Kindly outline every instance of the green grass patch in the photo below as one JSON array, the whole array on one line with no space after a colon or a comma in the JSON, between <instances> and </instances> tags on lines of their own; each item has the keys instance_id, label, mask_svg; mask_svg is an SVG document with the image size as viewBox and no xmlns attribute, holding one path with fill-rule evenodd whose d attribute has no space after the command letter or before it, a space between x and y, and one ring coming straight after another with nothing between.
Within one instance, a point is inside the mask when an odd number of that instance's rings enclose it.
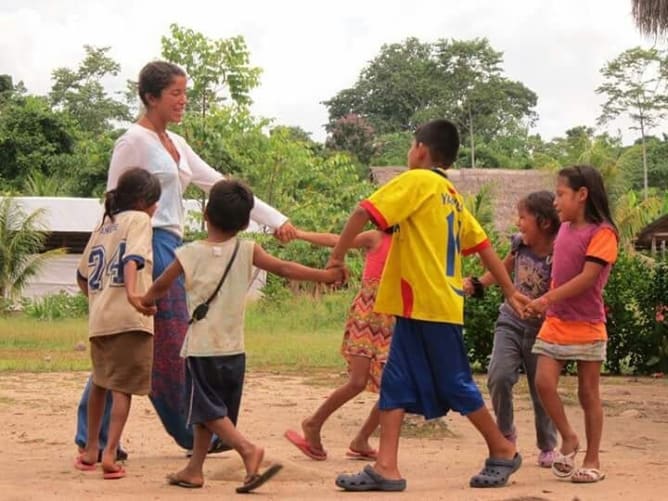
<instances>
[{"instance_id":1,"label":"green grass patch","mask_svg":"<svg viewBox=\"0 0 668 501\"><path fill-rule=\"evenodd\" d=\"M307 369L343 370L345 365L339 352L345 319L352 297L352 292L345 291L325 295L317 299L307 296L297 296L279 302L261 301L249 307L246 316L246 348L249 370L297 373ZM90 361L88 350L88 327L87 318L39 320L19 313L0 318L0 372L52 372L90 370Z\"/></svg>"}]
</instances>

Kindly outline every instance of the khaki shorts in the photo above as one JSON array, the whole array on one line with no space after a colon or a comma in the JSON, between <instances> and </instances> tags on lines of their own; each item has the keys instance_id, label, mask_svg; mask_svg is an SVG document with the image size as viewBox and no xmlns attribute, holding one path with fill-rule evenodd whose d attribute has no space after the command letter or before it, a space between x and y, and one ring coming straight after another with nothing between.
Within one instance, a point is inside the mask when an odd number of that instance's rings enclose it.
<instances>
[{"instance_id":1,"label":"khaki shorts","mask_svg":"<svg viewBox=\"0 0 668 501\"><path fill-rule=\"evenodd\" d=\"M90 341L91 347L91 357L93 368L93 383L102 388L127 394L146 395L150 393L153 356L153 335L143 331L132 331L116 334L92 337Z\"/></svg>"},{"instance_id":2,"label":"khaki shorts","mask_svg":"<svg viewBox=\"0 0 668 501\"><path fill-rule=\"evenodd\" d=\"M596 361L604 362L606 358L607 341L595 341L590 343L561 345L550 343L537 338L532 349L532 354L544 355L556 360Z\"/></svg>"}]
</instances>

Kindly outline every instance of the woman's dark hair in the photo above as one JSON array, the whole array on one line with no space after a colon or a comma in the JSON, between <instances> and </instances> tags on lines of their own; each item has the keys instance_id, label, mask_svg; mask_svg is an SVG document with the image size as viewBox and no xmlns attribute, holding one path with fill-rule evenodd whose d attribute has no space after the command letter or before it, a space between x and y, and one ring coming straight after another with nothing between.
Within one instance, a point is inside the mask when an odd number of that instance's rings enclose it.
<instances>
[{"instance_id":1,"label":"woman's dark hair","mask_svg":"<svg viewBox=\"0 0 668 501\"><path fill-rule=\"evenodd\" d=\"M209 195L209 200L206 207L205 212L208 223L220 231L236 233L245 229L248 225L250 221L250 213L254 206L254 197L252 192L249 187L240 181L227 179L216 182L211 189Z\"/></svg>"},{"instance_id":2,"label":"woman's dark hair","mask_svg":"<svg viewBox=\"0 0 668 501\"><path fill-rule=\"evenodd\" d=\"M585 165L575 165L561 169L558 173L558 176L564 179L569 187L575 191L581 188L587 188L588 194L585 207L585 219L591 223L598 223L607 222L618 232L617 228L613 220L609 206L609 202L602 178L598 170L591 166Z\"/></svg>"},{"instance_id":3,"label":"woman's dark hair","mask_svg":"<svg viewBox=\"0 0 668 501\"><path fill-rule=\"evenodd\" d=\"M450 167L456 160L460 144L459 134L455 125L450 121L443 119L437 119L429 122L419 127L414 134L415 142L424 144L428 149L432 160L436 166Z\"/></svg>"},{"instance_id":4,"label":"woman's dark hair","mask_svg":"<svg viewBox=\"0 0 668 501\"><path fill-rule=\"evenodd\" d=\"M163 90L171 84L175 77L181 76L186 77L185 71L175 64L163 61L155 61L147 64L140 70L138 85L138 94L143 104L148 108L148 102L147 95L159 98Z\"/></svg>"},{"instance_id":5,"label":"woman's dark hair","mask_svg":"<svg viewBox=\"0 0 668 501\"><path fill-rule=\"evenodd\" d=\"M113 223L114 219L114 215L127 210L142 210L151 206L159 200L161 193L161 187L157 177L143 169L136 167L128 170L121 175L116 188L109 191L105 194L104 211L103 222L108 216Z\"/></svg>"},{"instance_id":6,"label":"woman's dark hair","mask_svg":"<svg viewBox=\"0 0 668 501\"><path fill-rule=\"evenodd\" d=\"M519 200L518 207L525 210L536 218L537 225L541 228L544 223L549 223L548 232L552 235L556 235L560 226L560 220L554 204L555 195L551 192L546 190L542 190L531 193Z\"/></svg>"}]
</instances>

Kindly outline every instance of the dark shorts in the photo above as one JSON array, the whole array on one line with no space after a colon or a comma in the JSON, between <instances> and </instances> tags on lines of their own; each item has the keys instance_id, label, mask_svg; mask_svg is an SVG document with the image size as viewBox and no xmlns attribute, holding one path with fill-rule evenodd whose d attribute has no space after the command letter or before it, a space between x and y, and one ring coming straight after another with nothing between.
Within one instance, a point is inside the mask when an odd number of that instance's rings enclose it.
<instances>
[{"instance_id":1,"label":"dark shorts","mask_svg":"<svg viewBox=\"0 0 668 501\"><path fill-rule=\"evenodd\" d=\"M186 357L186 385L187 419L189 425L201 424L228 416L235 423L239 410L242 394L245 370L245 354L227 356L197 357Z\"/></svg>"},{"instance_id":2,"label":"dark shorts","mask_svg":"<svg viewBox=\"0 0 668 501\"><path fill-rule=\"evenodd\" d=\"M466 415L483 407L484 403L480 391L473 379L463 339L461 326L447 323L431 322L397 317L387 363L384 369L381 383L379 407L382 410L403 409L407 412L422 415L427 419L444 416L450 409Z\"/></svg>"}]
</instances>

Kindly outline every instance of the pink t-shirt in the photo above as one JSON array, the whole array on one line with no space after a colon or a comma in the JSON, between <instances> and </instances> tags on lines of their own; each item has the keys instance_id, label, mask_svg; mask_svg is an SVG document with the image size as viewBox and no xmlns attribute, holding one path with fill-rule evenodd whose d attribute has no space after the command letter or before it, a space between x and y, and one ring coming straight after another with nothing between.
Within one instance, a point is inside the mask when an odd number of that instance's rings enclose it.
<instances>
[{"instance_id":1,"label":"pink t-shirt","mask_svg":"<svg viewBox=\"0 0 668 501\"><path fill-rule=\"evenodd\" d=\"M547 316L553 316L566 321L606 322L602 294L603 289L608 279L612 265L617 258L617 237L613 228L608 224L588 224L579 228L574 228L568 223L562 223L554 244L554 251L552 271L552 288L557 288L570 280L582 272L585 262L589 260L597 262L602 265L601 271L594 285L580 294L550 306L547 312Z\"/></svg>"},{"instance_id":2,"label":"pink t-shirt","mask_svg":"<svg viewBox=\"0 0 668 501\"><path fill-rule=\"evenodd\" d=\"M379 281L381 277L392 241L392 235L388 233L383 232L380 244L376 249L369 251L366 255L363 273L363 280L365 281L374 280Z\"/></svg>"}]
</instances>

